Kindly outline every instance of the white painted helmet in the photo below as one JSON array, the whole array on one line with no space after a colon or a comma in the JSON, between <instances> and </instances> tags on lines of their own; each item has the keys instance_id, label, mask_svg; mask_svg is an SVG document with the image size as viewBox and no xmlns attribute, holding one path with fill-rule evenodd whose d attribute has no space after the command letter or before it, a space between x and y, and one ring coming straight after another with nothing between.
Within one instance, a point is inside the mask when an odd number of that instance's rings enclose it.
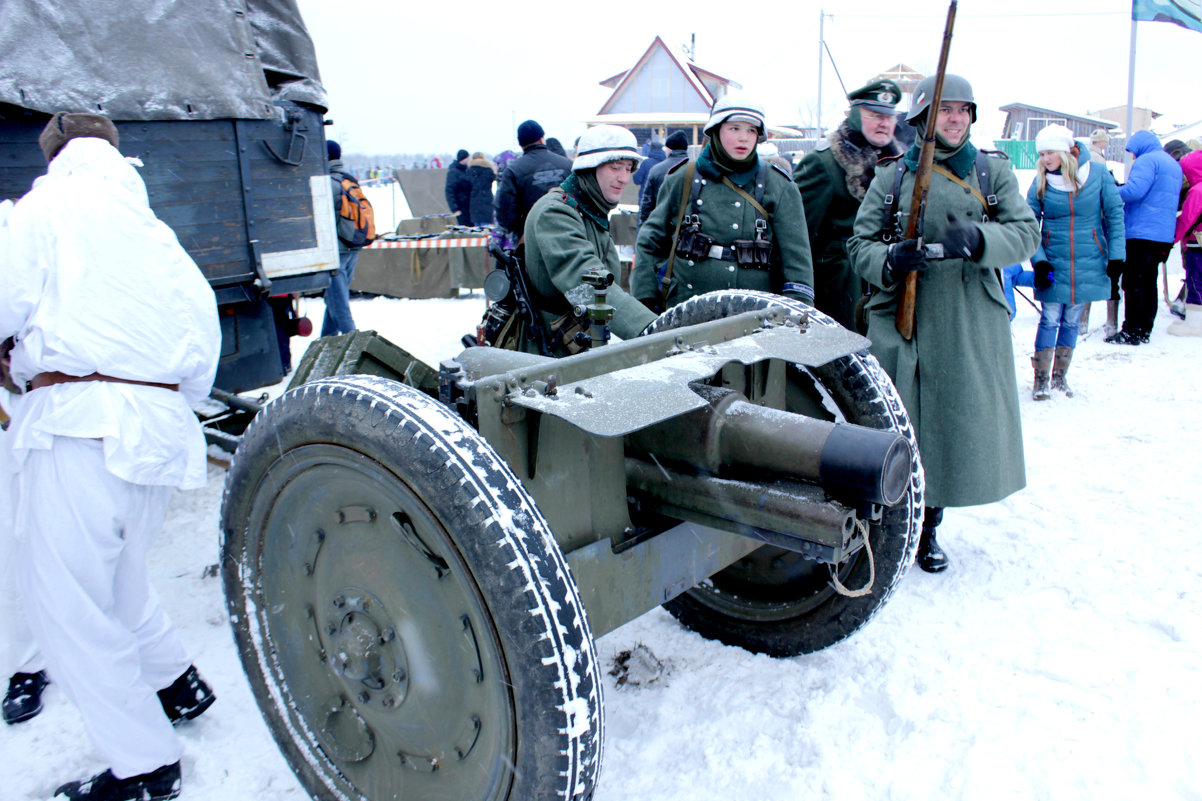
<instances>
[{"instance_id":1,"label":"white painted helmet","mask_svg":"<svg viewBox=\"0 0 1202 801\"><path fill-rule=\"evenodd\" d=\"M572 171L593 169L609 161L624 160L632 160L636 166L645 158L639 154L637 141L633 133L623 127L612 125L598 125L588 129L580 138L577 144L577 154L572 164Z\"/></svg>"}]
</instances>

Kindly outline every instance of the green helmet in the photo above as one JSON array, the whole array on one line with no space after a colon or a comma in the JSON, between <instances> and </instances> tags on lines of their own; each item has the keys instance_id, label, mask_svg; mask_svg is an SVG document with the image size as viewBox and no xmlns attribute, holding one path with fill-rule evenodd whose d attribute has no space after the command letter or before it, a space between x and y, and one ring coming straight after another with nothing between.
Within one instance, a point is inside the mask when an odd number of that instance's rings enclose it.
<instances>
[{"instance_id":1,"label":"green helmet","mask_svg":"<svg viewBox=\"0 0 1202 801\"><path fill-rule=\"evenodd\" d=\"M973 95L972 87L966 79L957 75L945 74L941 101L966 102L970 104L972 123L977 121L977 109ZM912 125L922 118L930 105L930 97L934 89L936 76L929 76L920 81L913 91L911 99L911 107L906 120Z\"/></svg>"}]
</instances>

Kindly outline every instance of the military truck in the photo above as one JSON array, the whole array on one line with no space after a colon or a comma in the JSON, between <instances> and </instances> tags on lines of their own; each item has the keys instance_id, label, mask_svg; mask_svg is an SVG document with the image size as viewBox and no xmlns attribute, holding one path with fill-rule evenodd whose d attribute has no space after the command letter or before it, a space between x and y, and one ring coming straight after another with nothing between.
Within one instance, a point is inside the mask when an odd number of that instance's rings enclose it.
<instances>
[{"instance_id":1,"label":"military truck","mask_svg":"<svg viewBox=\"0 0 1202 801\"><path fill-rule=\"evenodd\" d=\"M0 198L20 198L47 166L36 140L49 117L56 111L104 113L117 124L122 154L138 159L152 209L173 230L213 287L219 306L223 341L216 387L231 393L279 383L285 374L282 350L297 321L290 301L298 295L322 291L338 261L323 123L327 102L319 77L313 45L292 0L206 0L167 4L145 0L98 4L84 0L16 0L5 3L0 35Z\"/></svg>"},{"instance_id":2,"label":"military truck","mask_svg":"<svg viewBox=\"0 0 1202 801\"><path fill-rule=\"evenodd\" d=\"M860 337L799 302L761 293L717 292L692 299L662 315L643 336L558 359L489 347L469 347L434 369L370 331L319 340L306 353L287 392L264 406L244 434L228 473L222 511L222 576L237 646L260 709L291 767L314 799L537 801L592 798L603 753L602 679L593 639L660 605L699 635L780 658L810 653L849 637L880 609L914 558L922 514L923 478L913 431L894 388Z\"/></svg>"}]
</instances>

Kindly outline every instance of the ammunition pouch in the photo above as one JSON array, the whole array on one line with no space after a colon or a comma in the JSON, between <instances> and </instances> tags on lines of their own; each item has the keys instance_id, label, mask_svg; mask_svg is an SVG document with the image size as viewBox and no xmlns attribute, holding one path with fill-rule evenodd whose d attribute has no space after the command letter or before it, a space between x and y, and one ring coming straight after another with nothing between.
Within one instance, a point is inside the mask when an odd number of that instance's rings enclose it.
<instances>
[{"instance_id":1,"label":"ammunition pouch","mask_svg":"<svg viewBox=\"0 0 1202 801\"><path fill-rule=\"evenodd\" d=\"M732 245L736 264L741 267L756 269L769 269L772 265L772 242L762 239L752 240L735 240Z\"/></svg>"},{"instance_id":2,"label":"ammunition pouch","mask_svg":"<svg viewBox=\"0 0 1202 801\"><path fill-rule=\"evenodd\" d=\"M677 240L675 251L677 257L695 261L699 261L710 258L710 252L715 243L715 239L711 236L704 233L700 230L700 222L697 215L693 215L688 227L681 231Z\"/></svg>"}]
</instances>

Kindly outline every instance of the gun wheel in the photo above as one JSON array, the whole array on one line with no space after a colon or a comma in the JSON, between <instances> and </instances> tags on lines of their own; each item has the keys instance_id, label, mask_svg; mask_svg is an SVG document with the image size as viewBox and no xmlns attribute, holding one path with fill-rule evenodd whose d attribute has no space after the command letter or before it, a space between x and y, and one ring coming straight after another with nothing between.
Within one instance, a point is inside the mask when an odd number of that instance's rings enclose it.
<instances>
[{"instance_id":1,"label":"gun wheel","mask_svg":"<svg viewBox=\"0 0 1202 801\"><path fill-rule=\"evenodd\" d=\"M883 606L914 559L922 519L923 477L914 430L892 383L872 355L861 351L812 369L798 364L790 374L789 411L895 431L909 438L913 455L911 484L904 498L869 528L869 541L875 560L875 581L870 594L854 598L838 593L831 580L831 567L778 548L766 545L663 606L686 627L706 637L757 652L783 657L813 652L843 640L864 625ZM718 291L695 297L665 312L651 327L648 333L671 329L773 306L810 314L811 323L835 326L833 319L794 300L762 292ZM843 586L857 589L868 584L870 568L863 548L835 568Z\"/></svg>"},{"instance_id":2,"label":"gun wheel","mask_svg":"<svg viewBox=\"0 0 1202 801\"><path fill-rule=\"evenodd\" d=\"M239 654L262 713L283 753L309 794L318 799L513 801L590 798L601 755L601 697L593 644L577 591L553 536L527 492L487 444L460 418L421 392L383 378L353 376L313 382L287 393L264 408L246 431L228 475L222 512L224 588Z\"/></svg>"}]
</instances>

